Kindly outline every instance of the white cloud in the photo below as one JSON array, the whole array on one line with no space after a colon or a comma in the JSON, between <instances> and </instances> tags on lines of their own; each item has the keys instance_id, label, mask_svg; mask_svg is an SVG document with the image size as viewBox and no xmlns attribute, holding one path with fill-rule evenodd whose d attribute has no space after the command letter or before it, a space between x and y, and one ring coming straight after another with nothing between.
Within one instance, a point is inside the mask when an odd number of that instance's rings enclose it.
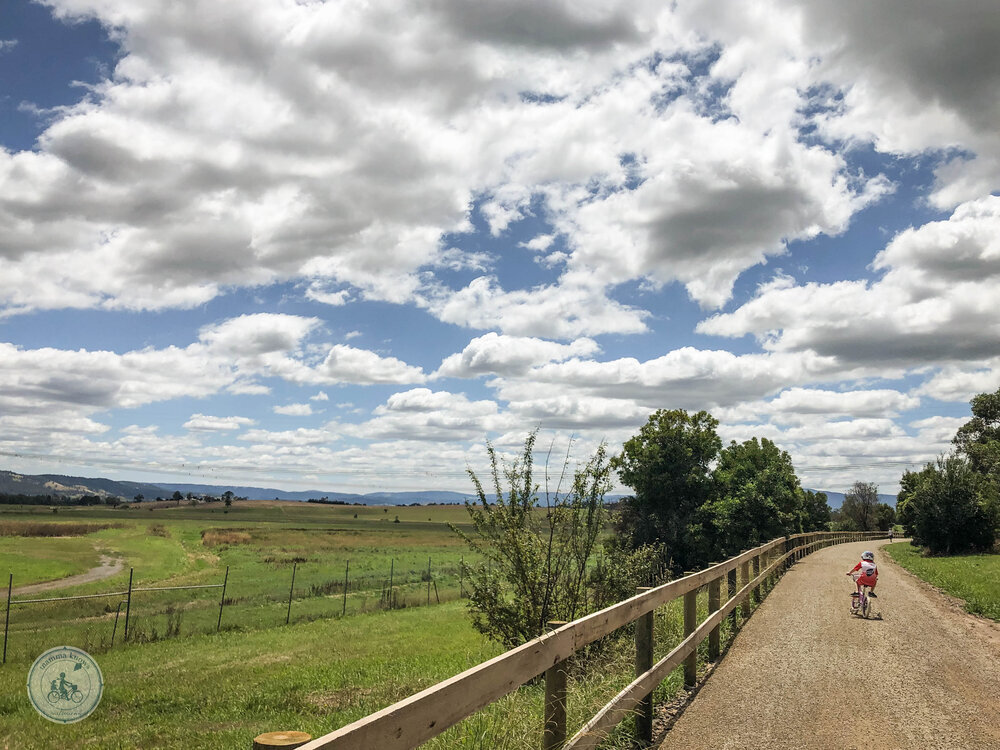
<instances>
[{"instance_id":1,"label":"white cloud","mask_svg":"<svg viewBox=\"0 0 1000 750\"><path fill-rule=\"evenodd\" d=\"M752 333L771 351L811 351L834 358L848 368L877 365L911 367L975 362L996 355L996 341L1000 339L1000 312L992 302L1000 281L1000 197L989 197L959 207L949 219L899 233L877 257L872 265L886 274L877 282L852 281L763 288L754 299L730 313L716 315L700 323L696 329L702 333L734 337Z\"/></svg>"},{"instance_id":2,"label":"white cloud","mask_svg":"<svg viewBox=\"0 0 1000 750\"><path fill-rule=\"evenodd\" d=\"M273 407L274 413L289 416L309 416L313 414L312 408L310 404L289 404L287 405L277 405Z\"/></svg>"},{"instance_id":3,"label":"white cloud","mask_svg":"<svg viewBox=\"0 0 1000 750\"><path fill-rule=\"evenodd\" d=\"M600 347L590 338L582 338L565 345L536 338L502 335L492 332L471 340L462 352L451 355L444 360L434 377L460 377L467 378L487 374L512 375L526 374L531 367L553 361L562 361L575 357L588 357L598 352Z\"/></svg>"},{"instance_id":4,"label":"white cloud","mask_svg":"<svg viewBox=\"0 0 1000 750\"><path fill-rule=\"evenodd\" d=\"M382 357L373 352L344 345L335 345L330 350L322 364L317 367L311 382L367 384L399 384L423 382L426 378L421 368L410 366L395 357Z\"/></svg>"},{"instance_id":5,"label":"white cloud","mask_svg":"<svg viewBox=\"0 0 1000 750\"><path fill-rule=\"evenodd\" d=\"M238 416L222 417L212 416L198 413L192 415L190 419L184 424L184 428L189 430L203 432L235 431L239 430L243 427L255 424L253 419Z\"/></svg>"},{"instance_id":6,"label":"white cloud","mask_svg":"<svg viewBox=\"0 0 1000 750\"><path fill-rule=\"evenodd\" d=\"M320 401L329 401L329 396L324 391L320 391L309 399L311 400Z\"/></svg>"},{"instance_id":7,"label":"white cloud","mask_svg":"<svg viewBox=\"0 0 1000 750\"><path fill-rule=\"evenodd\" d=\"M17 39L0 39L0 53L2 53L10 50L17 46L19 42Z\"/></svg>"}]
</instances>

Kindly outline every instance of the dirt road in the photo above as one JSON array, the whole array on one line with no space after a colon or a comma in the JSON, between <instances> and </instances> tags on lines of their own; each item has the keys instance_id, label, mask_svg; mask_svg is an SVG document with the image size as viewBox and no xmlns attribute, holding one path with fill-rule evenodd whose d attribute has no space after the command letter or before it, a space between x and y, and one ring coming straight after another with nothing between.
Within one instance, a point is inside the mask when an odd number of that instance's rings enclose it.
<instances>
[{"instance_id":1,"label":"dirt road","mask_svg":"<svg viewBox=\"0 0 1000 750\"><path fill-rule=\"evenodd\" d=\"M83 573L51 581L36 584L32 584L14 588L12 594L15 595L30 594L60 589L104 579L119 573L123 568L124 562L120 559L116 559L103 555L99 558L101 564Z\"/></svg>"},{"instance_id":2,"label":"dirt road","mask_svg":"<svg viewBox=\"0 0 1000 750\"><path fill-rule=\"evenodd\" d=\"M877 548L885 542L837 545L804 558L790 569L738 635L731 649L665 738L661 748L764 749L899 749L1000 750L1000 625L964 613L954 602L889 561ZM877 607L882 619L863 620L849 614L849 594L854 584L843 574L855 564L865 547L874 547L880 572Z\"/></svg>"}]
</instances>

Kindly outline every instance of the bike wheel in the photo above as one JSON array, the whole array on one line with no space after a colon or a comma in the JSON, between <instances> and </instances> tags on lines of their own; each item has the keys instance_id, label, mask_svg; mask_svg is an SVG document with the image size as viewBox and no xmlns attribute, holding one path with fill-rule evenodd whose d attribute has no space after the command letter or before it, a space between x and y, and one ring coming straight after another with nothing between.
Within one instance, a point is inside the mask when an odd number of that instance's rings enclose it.
<instances>
[{"instance_id":1,"label":"bike wheel","mask_svg":"<svg viewBox=\"0 0 1000 750\"><path fill-rule=\"evenodd\" d=\"M58 691L50 691L47 695L47 699L49 703L54 705L58 702L60 697Z\"/></svg>"},{"instance_id":2,"label":"bike wheel","mask_svg":"<svg viewBox=\"0 0 1000 750\"><path fill-rule=\"evenodd\" d=\"M72 693L71 698L72 702L78 704L83 701L83 696L82 691L76 690Z\"/></svg>"}]
</instances>

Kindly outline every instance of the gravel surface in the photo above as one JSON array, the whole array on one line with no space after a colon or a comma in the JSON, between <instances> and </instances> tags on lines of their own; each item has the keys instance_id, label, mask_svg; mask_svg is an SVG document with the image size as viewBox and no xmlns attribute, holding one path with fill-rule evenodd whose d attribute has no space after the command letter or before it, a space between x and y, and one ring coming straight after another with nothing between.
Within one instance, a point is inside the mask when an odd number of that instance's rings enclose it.
<instances>
[{"instance_id":1,"label":"gravel surface","mask_svg":"<svg viewBox=\"0 0 1000 750\"><path fill-rule=\"evenodd\" d=\"M1000 750L1000 624L965 613L957 603L894 564L877 549L886 542L835 545L806 557L790 569L737 636L732 647L666 736L660 748L764 749L779 750L796 748L877 750L920 749ZM880 573L874 619L862 619L849 614L852 581L844 575L868 548L874 548Z\"/></svg>"}]
</instances>

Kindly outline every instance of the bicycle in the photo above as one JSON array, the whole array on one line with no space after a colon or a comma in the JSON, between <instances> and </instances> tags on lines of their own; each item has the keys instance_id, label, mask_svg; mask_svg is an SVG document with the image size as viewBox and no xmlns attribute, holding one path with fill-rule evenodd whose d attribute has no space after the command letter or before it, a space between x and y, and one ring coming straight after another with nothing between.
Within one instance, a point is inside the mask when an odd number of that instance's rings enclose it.
<instances>
[{"instance_id":1,"label":"bicycle","mask_svg":"<svg viewBox=\"0 0 1000 750\"><path fill-rule=\"evenodd\" d=\"M871 599L868 594L871 588L866 585L862 585L859 591L852 593L851 613L867 619L872 615L872 606ZM859 574L850 574L855 584L860 576Z\"/></svg>"}]
</instances>

